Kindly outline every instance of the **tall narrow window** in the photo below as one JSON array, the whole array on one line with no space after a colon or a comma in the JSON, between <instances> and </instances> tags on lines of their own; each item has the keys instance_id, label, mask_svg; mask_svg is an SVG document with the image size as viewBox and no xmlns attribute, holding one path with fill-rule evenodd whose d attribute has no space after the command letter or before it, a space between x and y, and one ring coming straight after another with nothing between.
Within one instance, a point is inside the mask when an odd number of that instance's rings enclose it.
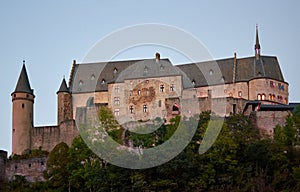
<instances>
[{"instance_id":1,"label":"tall narrow window","mask_svg":"<svg viewBox=\"0 0 300 192\"><path fill-rule=\"evenodd\" d=\"M25 105L26 104L22 103L22 107L24 110Z\"/></svg>"},{"instance_id":2,"label":"tall narrow window","mask_svg":"<svg viewBox=\"0 0 300 192\"><path fill-rule=\"evenodd\" d=\"M264 94L262 94L261 98L262 96L262 100L265 100L266 99L266 95Z\"/></svg>"},{"instance_id":3,"label":"tall narrow window","mask_svg":"<svg viewBox=\"0 0 300 192\"><path fill-rule=\"evenodd\" d=\"M170 91L174 91L174 84L171 84L170 87Z\"/></svg>"},{"instance_id":4,"label":"tall narrow window","mask_svg":"<svg viewBox=\"0 0 300 192\"><path fill-rule=\"evenodd\" d=\"M134 110L133 106L131 106L130 105L129 110L131 114L135 111Z\"/></svg>"},{"instance_id":5,"label":"tall narrow window","mask_svg":"<svg viewBox=\"0 0 300 192\"><path fill-rule=\"evenodd\" d=\"M192 80L192 86L195 86L196 82L195 80Z\"/></svg>"},{"instance_id":6,"label":"tall narrow window","mask_svg":"<svg viewBox=\"0 0 300 192\"><path fill-rule=\"evenodd\" d=\"M233 113L235 116L236 112L236 104L233 104Z\"/></svg>"},{"instance_id":7,"label":"tall narrow window","mask_svg":"<svg viewBox=\"0 0 300 192\"><path fill-rule=\"evenodd\" d=\"M143 112L145 112L146 114L147 110L147 105L144 105L143 108Z\"/></svg>"},{"instance_id":8,"label":"tall narrow window","mask_svg":"<svg viewBox=\"0 0 300 192\"><path fill-rule=\"evenodd\" d=\"M138 95L141 95L141 90L138 90L137 94L138 92Z\"/></svg>"},{"instance_id":9,"label":"tall narrow window","mask_svg":"<svg viewBox=\"0 0 300 192\"><path fill-rule=\"evenodd\" d=\"M239 91L238 94L239 97L242 97L242 91Z\"/></svg>"},{"instance_id":10,"label":"tall narrow window","mask_svg":"<svg viewBox=\"0 0 300 192\"><path fill-rule=\"evenodd\" d=\"M158 103L158 107L161 107L162 103L161 105L161 100L159 100Z\"/></svg>"},{"instance_id":11,"label":"tall narrow window","mask_svg":"<svg viewBox=\"0 0 300 192\"><path fill-rule=\"evenodd\" d=\"M164 92L164 85L162 85L164 84L160 85L160 92Z\"/></svg>"},{"instance_id":12,"label":"tall narrow window","mask_svg":"<svg viewBox=\"0 0 300 192\"><path fill-rule=\"evenodd\" d=\"M129 91L129 96L132 96L132 90Z\"/></svg>"}]
</instances>

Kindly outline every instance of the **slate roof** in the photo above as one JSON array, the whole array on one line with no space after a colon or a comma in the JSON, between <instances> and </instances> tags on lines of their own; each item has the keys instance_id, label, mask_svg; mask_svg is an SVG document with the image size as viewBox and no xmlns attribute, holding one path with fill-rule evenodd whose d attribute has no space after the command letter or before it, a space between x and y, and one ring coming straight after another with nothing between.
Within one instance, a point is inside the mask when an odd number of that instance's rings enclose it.
<instances>
[{"instance_id":1,"label":"slate roof","mask_svg":"<svg viewBox=\"0 0 300 192\"><path fill-rule=\"evenodd\" d=\"M69 90L66 83L65 78L63 78L62 82L58 91L57 90L57 94L61 92L65 92L69 93Z\"/></svg>"},{"instance_id":2,"label":"slate roof","mask_svg":"<svg viewBox=\"0 0 300 192\"><path fill-rule=\"evenodd\" d=\"M33 90L30 85L29 80L26 69L25 64L23 64L21 72L15 89L13 93L17 93L19 92L32 94L33 96Z\"/></svg>"},{"instance_id":3,"label":"slate roof","mask_svg":"<svg viewBox=\"0 0 300 192\"><path fill-rule=\"evenodd\" d=\"M107 84L117 82L122 82L127 79L134 79L151 78L167 76L174 76L183 75L183 88L188 88L192 86L197 87L227 83L248 81L255 78L266 77L281 81L285 81L283 77L277 58L273 56L260 56L260 60L256 60L256 57L251 57L236 59L236 69L235 80L233 79L234 65L234 58L221 59L219 60L177 65L173 66L169 59L162 59L157 63L155 59L137 60L117 61L94 63L80 64L76 64L71 83L70 90L73 93L78 93L100 91L107 91ZM194 85L191 84L193 80Z\"/></svg>"}]
</instances>

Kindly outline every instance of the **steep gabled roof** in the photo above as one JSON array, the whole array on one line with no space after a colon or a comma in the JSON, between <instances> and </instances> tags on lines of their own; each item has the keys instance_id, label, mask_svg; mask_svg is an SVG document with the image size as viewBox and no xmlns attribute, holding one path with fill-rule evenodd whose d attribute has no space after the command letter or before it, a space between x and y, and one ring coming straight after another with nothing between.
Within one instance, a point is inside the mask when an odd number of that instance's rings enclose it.
<instances>
[{"instance_id":1,"label":"steep gabled roof","mask_svg":"<svg viewBox=\"0 0 300 192\"><path fill-rule=\"evenodd\" d=\"M57 94L61 92L65 92L69 93L69 90L66 83L65 78L63 78L62 82L58 91L57 90Z\"/></svg>"},{"instance_id":2,"label":"steep gabled roof","mask_svg":"<svg viewBox=\"0 0 300 192\"><path fill-rule=\"evenodd\" d=\"M33 95L33 90L30 85L29 80L26 69L25 65L24 63L18 80L18 81L15 89L13 93L23 92L24 93L28 93Z\"/></svg>"}]
</instances>

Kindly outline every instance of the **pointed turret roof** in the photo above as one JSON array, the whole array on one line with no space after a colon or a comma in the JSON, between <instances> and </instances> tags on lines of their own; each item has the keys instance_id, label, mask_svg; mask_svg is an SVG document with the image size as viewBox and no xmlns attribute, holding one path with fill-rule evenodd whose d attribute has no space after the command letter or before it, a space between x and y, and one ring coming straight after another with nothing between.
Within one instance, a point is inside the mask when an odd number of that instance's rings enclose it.
<instances>
[{"instance_id":1,"label":"pointed turret roof","mask_svg":"<svg viewBox=\"0 0 300 192\"><path fill-rule=\"evenodd\" d=\"M261 47L260 46L258 32L258 27L256 24L256 40L255 49L261 50L260 49Z\"/></svg>"},{"instance_id":2,"label":"pointed turret roof","mask_svg":"<svg viewBox=\"0 0 300 192\"><path fill-rule=\"evenodd\" d=\"M25 65L25 63L23 60L23 66L17 83L14 93L19 92L28 93L33 95L33 88L32 90L29 82L29 79L27 73Z\"/></svg>"},{"instance_id":3,"label":"pointed turret roof","mask_svg":"<svg viewBox=\"0 0 300 192\"><path fill-rule=\"evenodd\" d=\"M57 90L57 94L61 92L65 92L69 93L69 90L66 83L65 78L63 78L62 82L58 91Z\"/></svg>"}]
</instances>

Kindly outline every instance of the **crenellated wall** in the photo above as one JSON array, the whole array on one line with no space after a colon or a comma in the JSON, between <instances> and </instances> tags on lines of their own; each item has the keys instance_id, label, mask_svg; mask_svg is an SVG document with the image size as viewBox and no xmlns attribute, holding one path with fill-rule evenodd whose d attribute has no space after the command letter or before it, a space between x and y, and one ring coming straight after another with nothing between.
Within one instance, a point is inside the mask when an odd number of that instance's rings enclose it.
<instances>
[{"instance_id":1,"label":"crenellated wall","mask_svg":"<svg viewBox=\"0 0 300 192\"><path fill-rule=\"evenodd\" d=\"M77 135L78 137L78 133L75 122L74 120L68 120L70 121L65 121L59 125L57 126L53 126L35 127L32 129L31 136L31 149L37 149L41 148L42 150L51 151L58 143L63 142L68 143L66 144L71 145L73 140Z\"/></svg>"}]
</instances>

